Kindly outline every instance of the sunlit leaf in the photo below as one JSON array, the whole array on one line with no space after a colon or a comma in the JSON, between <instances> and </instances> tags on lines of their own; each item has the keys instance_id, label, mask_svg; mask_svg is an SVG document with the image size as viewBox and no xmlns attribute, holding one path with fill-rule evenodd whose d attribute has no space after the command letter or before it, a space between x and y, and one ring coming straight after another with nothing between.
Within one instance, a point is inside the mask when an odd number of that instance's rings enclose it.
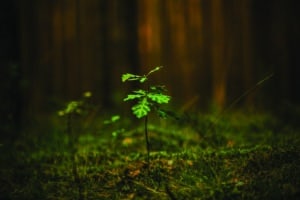
<instances>
[{"instance_id":1,"label":"sunlit leaf","mask_svg":"<svg viewBox=\"0 0 300 200\"><path fill-rule=\"evenodd\" d=\"M171 98L170 96L163 94L167 91L166 90L164 86L150 86L147 90L143 90L141 89L133 92L133 93L126 95L128 96L122 100L127 101L132 100L136 100L139 102L131 108L134 115L138 118L143 118L141 117L147 116L151 109L155 109L161 117L166 117L167 113L157 110L158 104L165 104L169 102ZM148 80L148 76L153 73L161 69L163 67L161 66L157 66L146 74L141 76L128 73L122 75L122 80L123 82L128 81L138 81L141 83L143 83Z\"/></svg>"},{"instance_id":2,"label":"sunlit leaf","mask_svg":"<svg viewBox=\"0 0 300 200\"><path fill-rule=\"evenodd\" d=\"M122 76L122 82L128 81L132 81L141 79L141 76L136 75L128 73L124 74Z\"/></svg>"},{"instance_id":3,"label":"sunlit leaf","mask_svg":"<svg viewBox=\"0 0 300 200\"><path fill-rule=\"evenodd\" d=\"M135 106L132 107L133 114L138 118L143 118L141 117L147 116L148 112L149 113L151 109L150 110L150 105L148 101L147 102L147 98L143 98L142 100L138 102Z\"/></svg>"},{"instance_id":4,"label":"sunlit leaf","mask_svg":"<svg viewBox=\"0 0 300 200\"><path fill-rule=\"evenodd\" d=\"M136 90L138 91L134 91L134 93L128 94L126 98L122 99L125 101L136 99L139 99L145 96L146 94L147 93L143 90Z\"/></svg>"},{"instance_id":5,"label":"sunlit leaf","mask_svg":"<svg viewBox=\"0 0 300 200\"><path fill-rule=\"evenodd\" d=\"M158 93L148 93L147 96L148 98L155 102L160 104L167 103L168 103L171 97L170 96Z\"/></svg>"},{"instance_id":6,"label":"sunlit leaf","mask_svg":"<svg viewBox=\"0 0 300 200\"><path fill-rule=\"evenodd\" d=\"M120 116L119 115L115 115L111 117L111 121L114 122L118 121L120 118Z\"/></svg>"},{"instance_id":7,"label":"sunlit leaf","mask_svg":"<svg viewBox=\"0 0 300 200\"><path fill-rule=\"evenodd\" d=\"M139 81L142 83L144 83L147 79L146 75L145 77L144 75L143 77L141 77Z\"/></svg>"}]
</instances>

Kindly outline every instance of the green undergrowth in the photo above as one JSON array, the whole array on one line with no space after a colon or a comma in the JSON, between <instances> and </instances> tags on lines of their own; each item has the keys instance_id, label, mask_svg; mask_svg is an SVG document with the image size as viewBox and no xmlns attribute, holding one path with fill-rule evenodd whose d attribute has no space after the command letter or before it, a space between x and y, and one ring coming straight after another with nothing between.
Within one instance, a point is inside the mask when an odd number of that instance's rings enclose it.
<instances>
[{"instance_id":1,"label":"green undergrowth","mask_svg":"<svg viewBox=\"0 0 300 200\"><path fill-rule=\"evenodd\" d=\"M103 119L96 119L90 124L80 125L80 119L75 119L74 130L78 136L75 145L75 155L70 149L69 142L70 138L64 130L64 122L58 121L53 122L51 128L42 126L24 133L12 146L1 145L0 199L169 199L174 200L197 199L296 199L300 194L300 150L299 127L283 124L281 120L269 114L256 113L234 112L218 117L211 114L197 114L193 115L183 114L174 121L157 121L149 124L150 156L150 167L146 161L147 154L142 126L135 126L126 120L115 123L109 123L103 124ZM73 166L77 168L78 178L74 178Z\"/></svg>"}]
</instances>

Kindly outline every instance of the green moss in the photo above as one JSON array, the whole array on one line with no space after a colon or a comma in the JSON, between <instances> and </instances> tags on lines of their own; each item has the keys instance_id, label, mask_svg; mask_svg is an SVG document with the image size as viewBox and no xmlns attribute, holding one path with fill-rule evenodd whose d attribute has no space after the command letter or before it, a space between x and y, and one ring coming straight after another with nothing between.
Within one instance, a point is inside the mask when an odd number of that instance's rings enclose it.
<instances>
[{"instance_id":1,"label":"green moss","mask_svg":"<svg viewBox=\"0 0 300 200\"><path fill-rule=\"evenodd\" d=\"M96 119L95 126L87 129L77 128L83 132L78 133L79 137L75 145L75 159L73 159L68 143L69 137L63 130L61 123L55 123L43 128L50 131L42 132L33 128L11 146L1 145L0 191L1 199L78 199L79 195L83 199L297 199L300 191L300 143L297 129L291 128L288 124L276 123L280 120L268 114L245 114L239 112L225 114L221 119L216 121L213 115L196 115L187 120L182 117L176 122L149 124L149 139L151 143L150 166L147 166L143 134L143 127L133 127L123 122L110 124L118 129L123 128L123 132L112 138L112 130L107 128L102 119ZM76 165L81 187L80 191L75 183L72 168Z\"/></svg>"}]
</instances>

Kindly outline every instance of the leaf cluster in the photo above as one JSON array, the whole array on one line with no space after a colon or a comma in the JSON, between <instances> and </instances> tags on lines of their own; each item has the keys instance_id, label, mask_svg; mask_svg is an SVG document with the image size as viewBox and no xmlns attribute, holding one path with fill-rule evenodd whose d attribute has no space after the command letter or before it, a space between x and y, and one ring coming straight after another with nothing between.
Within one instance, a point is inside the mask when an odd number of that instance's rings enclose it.
<instances>
[{"instance_id":1,"label":"leaf cluster","mask_svg":"<svg viewBox=\"0 0 300 200\"><path fill-rule=\"evenodd\" d=\"M159 107L160 104L166 104L170 101L171 97L165 94L166 90L164 86L151 86L146 89L138 89L127 95L127 97L123 99L125 101L134 100L138 102L132 107L132 111L134 115L138 118L146 117L151 110L151 109L155 109L160 116L164 116L163 112ZM144 83L148 78L149 75L161 69L162 67L160 66L156 67L145 75L138 75L127 73L122 75L122 80L123 82L128 81L139 81L140 83Z\"/></svg>"},{"instance_id":2,"label":"leaf cluster","mask_svg":"<svg viewBox=\"0 0 300 200\"><path fill-rule=\"evenodd\" d=\"M63 116L73 114L81 114L85 103L86 103L86 100L92 96L92 93L88 91L84 93L83 92L83 96L81 100L74 101L70 101L65 107L63 110L59 110L58 113L59 116Z\"/></svg>"},{"instance_id":3,"label":"leaf cluster","mask_svg":"<svg viewBox=\"0 0 300 200\"><path fill-rule=\"evenodd\" d=\"M148 76L154 72L155 72L161 69L163 67L161 66L157 66L146 74L144 75L138 75L127 73L122 75L122 82L129 81L139 81L140 83L144 83L148 78Z\"/></svg>"}]
</instances>

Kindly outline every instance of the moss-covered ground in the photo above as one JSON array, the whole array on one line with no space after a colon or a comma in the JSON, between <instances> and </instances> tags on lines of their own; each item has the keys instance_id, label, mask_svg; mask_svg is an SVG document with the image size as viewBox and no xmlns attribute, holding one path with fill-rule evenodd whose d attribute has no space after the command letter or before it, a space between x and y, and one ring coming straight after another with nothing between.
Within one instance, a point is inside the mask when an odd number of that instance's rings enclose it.
<instances>
[{"instance_id":1,"label":"moss-covered ground","mask_svg":"<svg viewBox=\"0 0 300 200\"><path fill-rule=\"evenodd\" d=\"M1 161L0 176L0 199L73 199L87 200L92 199L167 199L173 200L194 199L298 199L300 192L300 130L297 122L300 118L299 112L288 116L283 114L279 117L266 113L236 111L217 117L213 114L183 114L176 120L155 120L155 115L149 118L149 133L151 149L149 166L147 162L144 134L143 120L131 122L122 117L119 121L103 123L104 119L84 117L75 117L72 123L73 135L65 131L65 119L56 117L47 125L36 124L33 128L24 130L18 139L11 144L0 142Z\"/></svg>"}]
</instances>

